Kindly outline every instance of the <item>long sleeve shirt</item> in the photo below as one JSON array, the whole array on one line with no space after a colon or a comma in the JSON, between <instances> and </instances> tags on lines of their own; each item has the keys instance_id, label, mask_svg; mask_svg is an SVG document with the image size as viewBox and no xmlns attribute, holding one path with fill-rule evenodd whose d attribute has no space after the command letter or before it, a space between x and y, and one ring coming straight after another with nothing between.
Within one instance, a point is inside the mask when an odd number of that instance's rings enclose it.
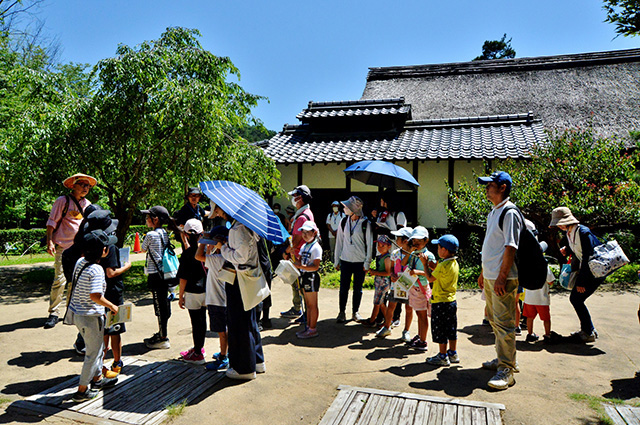
<instances>
[{"instance_id":1,"label":"long sleeve shirt","mask_svg":"<svg viewBox=\"0 0 640 425\"><path fill-rule=\"evenodd\" d=\"M254 268L258 266L258 255L257 246L258 236L239 222L235 222L229 231L228 240L227 244L222 245L220 252L223 258L233 264L235 270L242 270L248 268Z\"/></svg>"},{"instance_id":2,"label":"long sleeve shirt","mask_svg":"<svg viewBox=\"0 0 640 425\"><path fill-rule=\"evenodd\" d=\"M365 241L365 235L363 232L362 217L358 217L357 221L348 216L344 228L339 224L336 238L336 242L334 264L338 265L343 261L355 263L363 263L364 270L369 270L372 257L373 235L370 221L366 226L366 244Z\"/></svg>"}]
</instances>

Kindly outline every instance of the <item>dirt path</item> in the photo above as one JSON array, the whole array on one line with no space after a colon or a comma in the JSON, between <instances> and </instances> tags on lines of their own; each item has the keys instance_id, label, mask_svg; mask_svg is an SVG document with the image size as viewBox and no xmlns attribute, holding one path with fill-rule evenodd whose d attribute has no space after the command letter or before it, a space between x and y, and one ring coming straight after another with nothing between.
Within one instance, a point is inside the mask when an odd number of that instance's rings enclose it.
<instances>
[{"instance_id":1,"label":"dirt path","mask_svg":"<svg viewBox=\"0 0 640 425\"><path fill-rule=\"evenodd\" d=\"M568 394L575 393L640 400L640 379L635 372L640 370L639 325L636 313L640 296L628 293L597 293L587 302L601 337L592 345L563 344L552 346L524 343L524 336L518 338L518 358L522 372L516 375L516 385L505 392L490 392L485 384L492 374L480 368L481 362L494 357L493 338L487 327L481 326L483 303L478 292L459 293L459 351L462 362L458 366L442 369L426 365L424 359L436 351L432 344L427 354L409 351L396 339L401 335L398 329L386 340L375 339L372 331L354 323L336 325L338 294L337 290L321 289L319 338L302 341L295 338L296 329L288 320L274 319L275 329L263 332L268 372L252 382L239 384L225 380L196 404L188 407L173 423L188 425L196 422L234 424L317 424L337 393L336 386L342 384L501 403L506 405L505 420L506 424L581 424L597 422L595 414L583 403L569 399ZM76 330L72 327L60 325L51 330L42 330L47 307L47 285L24 285L17 276L24 271L14 267L0 269L0 363L0 397L15 400L37 393L79 373L82 361L71 348ZM191 346L190 324L187 312L172 304L173 312L169 325L172 347L168 350L148 351L141 340L153 333L156 327L150 297L137 298L134 320L125 336L125 355L140 356L152 360L175 358L178 352ZM565 336L576 329L579 323L565 293L551 296L553 329ZM290 307L290 288L280 286L274 288L274 313ZM0 416L0 423L35 421L5 413ZM372 291L365 291L361 312L365 315L371 310ZM210 337L206 344L208 356L219 348L217 338ZM45 266L29 267L36 271ZM47 421L64 422L50 417ZM538 321L536 331L542 331ZM417 331L415 320L412 333Z\"/></svg>"}]
</instances>

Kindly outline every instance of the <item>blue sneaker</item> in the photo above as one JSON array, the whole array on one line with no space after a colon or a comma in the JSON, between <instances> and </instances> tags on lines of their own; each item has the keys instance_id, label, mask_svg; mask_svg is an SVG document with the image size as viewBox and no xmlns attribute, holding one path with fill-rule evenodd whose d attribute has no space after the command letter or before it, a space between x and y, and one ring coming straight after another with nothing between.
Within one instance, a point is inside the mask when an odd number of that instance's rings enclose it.
<instances>
[{"instance_id":1,"label":"blue sneaker","mask_svg":"<svg viewBox=\"0 0 640 425\"><path fill-rule=\"evenodd\" d=\"M168 301L170 302L175 300L176 299L177 299L175 292L170 292L167 298Z\"/></svg>"},{"instance_id":2,"label":"blue sneaker","mask_svg":"<svg viewBox=\"0 0 640 425\"><path fill-rule=\"evenodd\" d=\"M205 368L210 371L217 371L228 368L229 364L229 360L227 355L223 358L219 357L219 358L212 362L207 364Z\"/></svg>"}]
</instances>

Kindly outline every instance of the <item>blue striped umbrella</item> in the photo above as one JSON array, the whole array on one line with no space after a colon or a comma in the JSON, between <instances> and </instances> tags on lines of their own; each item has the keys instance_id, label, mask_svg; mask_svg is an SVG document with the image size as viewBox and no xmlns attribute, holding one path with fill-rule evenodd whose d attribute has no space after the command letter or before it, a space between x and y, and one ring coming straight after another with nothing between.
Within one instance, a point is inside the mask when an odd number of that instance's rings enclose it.
<instances>
[{"instance_id":1,"label":"blue striped umbrella","mask_svg":"<svg viewBox=\"0 0 640 425\"><path fill-rule=\"evenodd\" d=\"M217 180L213 181L200 182L200 187L203 193L208 197L231 217L255 232L260 236L277 244L283 243L290 236L274 212L260 195L244 186L233 182Z\"/></svg>"},{"instance_id":2,"label":"blue striped umbrella","mask_svg":"<svg viewBox=\"0 0 640 425\"><path fill-rule=\"evenodd\" d=\"M387 188L393 188L398 190L405 189L413 189L420 186L416 179L405 169L389 162L377 160L366 160L355 163L344 170L348 177L353 178L369 185Z\"/></svg>"}]
</instances>

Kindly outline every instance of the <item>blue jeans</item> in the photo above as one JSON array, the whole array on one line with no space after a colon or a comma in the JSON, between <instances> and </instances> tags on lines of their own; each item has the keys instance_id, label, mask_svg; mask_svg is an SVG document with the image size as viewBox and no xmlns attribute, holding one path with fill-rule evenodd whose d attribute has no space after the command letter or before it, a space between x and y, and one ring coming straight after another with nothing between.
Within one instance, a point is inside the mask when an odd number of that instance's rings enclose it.
<instances>
[{"instance_id":1,"label":"blue jeans","mask_svg":"<svg viewBox=\"0 0 640 425\"><path fill-rule=\"evenodd\" d=\"M581 330L588 335L592 333L594 329L590 314L585 304L586 299L595 292L604 279L597 279L584 286L586 292L580 293L576 289L585 282L576 282L576 283L570 295L570 301L573 306L580 321Z\"/></svg>"},{"instance_id":2,"label":"blue jeans","mask_svg":"<svg viewBox=\"0 0 640 425\"><path fill-rule=\"evenodd\" d=\"M345 312L352 277L353 275L353 290L352 311L353 313L358 312L362 296L362 290L365 277L365 273L362 262L356 263L341 261L340 268L341 273L340 278L339 304L340 312Z\"/></svg>"}]
</instances>

